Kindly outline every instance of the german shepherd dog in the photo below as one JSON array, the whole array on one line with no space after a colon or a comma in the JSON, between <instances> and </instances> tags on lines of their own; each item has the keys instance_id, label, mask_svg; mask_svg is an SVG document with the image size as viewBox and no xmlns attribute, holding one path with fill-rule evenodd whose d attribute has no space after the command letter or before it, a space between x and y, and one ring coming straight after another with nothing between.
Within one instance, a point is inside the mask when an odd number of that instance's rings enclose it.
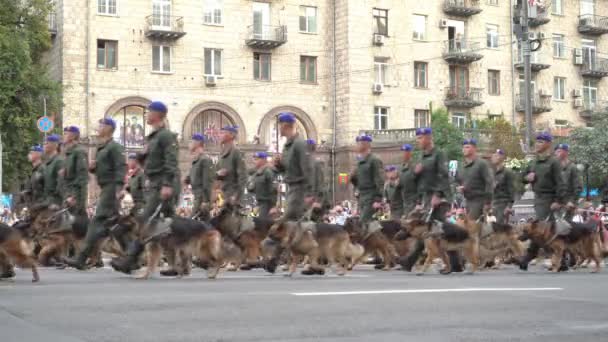
<instances>
[{"instance_id":1,"label":"german shepherd dog","mask_svg":"<svg viewBox=\"0 0 608 342\"><path fill-rule=\"evenodd\" d=\"M17 230L5 224L0 223L0 254L16 263L19 266L23 268L32 268L32 282L37 282L40 280L35 260L27 250L26 244L20 232Z\"/></svg>"},{"instance_id":2,"label":"german shepherd dog","mask_svg":"<svg viewBox=\"0 0 608 342\"><path fill-rule=\"evenodd\" d=\"M264 245L272 244L272 241L277 242L281 247L290 253L290 264L287 275L291 276L295 273L297 265L304 257L308 256L310 262L310 266L309 270L304 270L302 274L324 274L325 270L320 263L321 258L327 259L329 266L336 265L336 273L343 276L346 272L345 267L348 263L347 256L351 242L348 234L341 226L323 223L288 221L280 221L272 225L268 234L267 240L263 241Z\"/></svg>"},{"instance_id":3,"label":"german shepherd dog","mask_svg":"<svg viewBox=\"0 0 608 342\"><path fill-rule=\"evenodd\" d=\"M515 227L509 224L495 223L484 223L482 227L482 231L479 248L480 266L483 267L487 264L494 262L496 258L503 258L510 254L511 257L520 258L524 253L523 243L517 238L519 237Z\"/></svg>"},{"instance_id":4,"label":"german shepherd dog","mask_svg":"<svg viewBox=\"0 0 608 342\"><path fill-rule=\"evenodd\" d=\"M386 236L384 227L377 221L373 221L369 224L372 225L377 224L379 229L375 231L368 232L368 229L365 229L358 217L349 217L345 223L344 228L349 234L351 241L362 245L365 251L363 256L355 262L355 264L360 262L365 256L372 255L379 255L382 259L383 264L380 268L383 270L390 270L397 253L394 246L391 241L393 239ZM392 234L394 237L394 232Z\"/></svg>"},{"instance_id":5,"label":"german shepherd dog","mask_svg":"<svg viewBox=\"0 0 608 342\"><path fill-rule=\"evenodd\" d=\"M462 225L457 225L449 223L429 222L425 220L421 212L414 212L402 220L402 226L406 233L416 238L424 240L427 255L424 263L418 273L420 275L426 273L433 260L440 257L445 267L439 272L442 274L447 274L451 273L451 266L447 252L453 250L462 252L471 265L471 269L468 273L473 273L477 270L479 263L479 241L480 223L471 221L466 215L462 221Z\"/></svg>"},{"instance_id":6,"label":"german shepherd dog","mask_svg":"<svg viewBox=\"0 0 608 342\"><path fill-rule=\"evenodd\" d=\"M600 251L601 245L599 233L596 223L587 224L571 223L572 229L567 235L557 236L553 222L536 220L523 224L523 235L520 239L528 239L542 246L550 248L552 252L551 262L552 264L550 271L554 272L558 272L560 268L564 252L568 250L584 259L592 259L595 263L595 268L590 272L595 273L600 271L601 254Z\"/></svg>"}]
</instances>

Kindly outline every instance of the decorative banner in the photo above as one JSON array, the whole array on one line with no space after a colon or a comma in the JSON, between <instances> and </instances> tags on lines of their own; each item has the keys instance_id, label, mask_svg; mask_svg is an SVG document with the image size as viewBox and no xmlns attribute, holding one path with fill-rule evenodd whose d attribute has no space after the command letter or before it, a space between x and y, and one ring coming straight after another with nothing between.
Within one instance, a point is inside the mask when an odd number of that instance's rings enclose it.
<instances>
[{"instance_id":1,"label":"decorative banner","mask_svg":"<svg viewBox=\"0 0 608 342\"><path fill-rule=\"evenodd\" d=\"M348 184L348 174L346 173L340 173L338 177L338 184L342 184L344 185Z\"/></svg>"}]
</instances>

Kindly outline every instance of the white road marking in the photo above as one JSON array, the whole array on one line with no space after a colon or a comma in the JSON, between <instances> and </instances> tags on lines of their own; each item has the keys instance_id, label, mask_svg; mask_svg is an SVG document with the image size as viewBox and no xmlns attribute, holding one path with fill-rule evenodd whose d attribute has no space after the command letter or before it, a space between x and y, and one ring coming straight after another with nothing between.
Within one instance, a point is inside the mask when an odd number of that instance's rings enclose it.
<instances>
[{"instance_id":1,"label":"white road marking","mask_svg":"<svg viewBox=\"0 0 608 342\"><path fill-rule=\"evenodd\" d=\"M556 288L548 287L546 288L469 288L435 289L420 289L398 290L382 290L360 291L327 292L307 292L291 293L291 295L298 296L328 296L351 295L383 294L400 294L423 293L439 293L462 292L502 292L525 291L559 291L564 289L562 288Z\"/></svg>"}]
</instances>

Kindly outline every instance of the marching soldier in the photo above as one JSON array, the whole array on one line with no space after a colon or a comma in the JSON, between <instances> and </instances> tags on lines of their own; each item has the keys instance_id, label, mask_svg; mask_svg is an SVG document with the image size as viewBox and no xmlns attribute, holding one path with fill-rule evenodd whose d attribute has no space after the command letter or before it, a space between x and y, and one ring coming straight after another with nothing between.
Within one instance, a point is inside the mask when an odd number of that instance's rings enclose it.
<instances>
[{"instance_id":1,"label":"marching soldier","mask_svg":"<svg viewBox=\"0 0 608 342\"><path fill-rule=\"evenodd\" d=\"M399 221L403 213L403 209L400 190L399 185L399 175L396 166L390 165L385 168L386 180L384 188L384 197L386 202L389 206L390 210L390 220Z\"/></svg>"},{"instance_id":2,"label":"marching soldier","mask_svg":"<svg viewBox=\"0 0 608 342\"><path fill-rule=\"evenodd\" d=\"M457 190L465 196L467 213L470 219L477 220L481 217L485 209L487 212L491 207L494 184L493 178L488 163L477 156L477 141L474 139L466 139L463 143L463 148L464 162L462 167L456 178L459 184Z\"/></svg>"},{"instance_id":3,"label":"marching soldier","mask_svg":"<svg viewBox=\"0 0 608 342\"><path fill-rule=\"evenodd\" d=\"M315 202L321 207L323 212L321 216L332 206L329 201L327 187L324 172L325 166L322 160L317 158L313 158L313 169L314 173L313 180L313 194L315 197ZM316 152L316 141L313 139L307 139L306 142L308 146L310 155L314 157Z\"/></svg>"},{"instance_id":4,"label":"marching soldier","mask_svg":"<svg viewBox=\"0 0 608 342\"><path fill-rule=\"evenodd\" d=\"M573 209L578 201L579 195L583 190L583 188L580 179L578 170L575 164L569 160L569 145L563 143L557 145L555 148L555 155L561 165L562 175L564 183L566 195L563 202L567 203L568 210L567 219L571 220L574 214Z\"/></svg>"},{"instance_id":5,"label":"marching soldier","mask_svg":"<svg viewBox=\"0 0 608 342\"><path fill-rule=\"evenodd\" d=\"M373 218L376 209L381 206L382 198L382 194L384 186L384 170L382 162L378 157L371 153L371 147L372 137L363 135L356 138L357 145L358 161L357 166L354 173L351 177L351 181L355 187L359 195L359 210L362 224L368 224Z\"/></svg>"},{"instance_id":6,"label":"marching soldier","mask_svg":"<svg viewBox=\"0 0 608 342\"><path fill-rule=\"evenodd\" d=\"M248 185L248 191L255 194L256 201L258 206L258 216L261 218L269 218L270 210L276 205L277 199L277 185L274 172L267 163L268 155L266 152L258 152L254 154L255 169Z\"/></svg>"},{"instance_id":7,"label":"marching soldier","mask_svg":"<svg viewBox=\"0 0 608 342\"><path fill-rule=\"evenodd\" d=\"M413 147L409 144L404 144L401 148L403 155L403 163L399 175L399 184L398 189L400 193L400 197L403 215L407 215L415 209L417 197L417 191L416 176L414 172L414 167L412 164L412 155Z\"/></svg>"},{"instance_id":8,"label":"marching soldier","mask_svg":"<svg viewBox=\"0 0 608 342\"><path fill-rule=\"evenodd\" d=\"M86 267L87 258L94 253L98 252L100 240L108 236L109 232L109 228L106 222L109 218L116 217L119 213L119 204L120 200L124 194L123 189L126 171L126 166L124 152L124 148L112 139L116 124L114 120L110 118L104 118L99 121L98 135L99 143L95 157L95 161L92 161L89 166L89 170L96 176L100 191L95 214L88 229L84 248L79 252L75 258L68 258L64 261L70 266L83 271Z\"/></svg>"},{"instance_id":9,"label":"marching soldier","mask_svg":"<svg viewBox=\"0 0 608 342\"><path fill-rule=\"evenodd\" d=\"M564 202L567 196L560 163L552 155L551 147L553 137L547 133L541 133L537 135L535 147L536 153L536 158L527 169L526 175L523 181L527 184L531 184L535 195L534 204L535 213L538 220L552 219L552 212L559 209ZM527 270L528 264L531 260L535 258L540 248L540 246L531 240L527 253L520 262L520 269Z\"/></svg>"},{"instance_id":10,"label":"marching soldier","mask_svg":"<svg viewBox=\"0 0 608 342\"><path fill-rule=\"evenodd\" d=\"M143 154L139 153L130 153L128 157L128 163L129 173L127 189L133 200L133 205L132 212L137 215L141 215L145 202L145 176L142 167L145 159Z\"/></svg>"},{"instance_id":11,"label":"marching soldier","mask_svg":"<svg viewBox=\"0 0 608 342\"><path fill-rule=\"evenodd\" d=\"M494 214L496 218L496 222L506 224L508 223L508 217L512 209L515 197L515 176L512 171L505 167L504 163L505 159L505 152L499 148L492 156L492 162L494 170L494 179L495 183L493 201Z\"/></svg>"},{"instance_id":12,"label":"marching soldier","mask_svg":"<svg viewBox=\"0 0 608 342\"><path fill-rule=\"evenodd\" d=\"M44 201L44 168L42 160L43 146L37 145L31 148L28 158L32 165L32 173L26 185L26 189L23 194L27 196L28 205L31 219L36 217L37 213Z\"/></svg>"},{"instance_id":13,"label":"marching soldier","mask_svg":"<svg viewBox=\"0 0 608 342\"><path fill-rule=\"evenodd\" d=\"M63 139L65 156L63 168L60 172L63 178L64 192L64 200L70 208L70 212L74 215L81 216L86 216L86 212L88 177L88 159L87 152L82 148L78 142L80 135L80 131L78 127L74 126L69 126L64 128L64 134Z\"/></svg>"},{"instance_id":14,"label":"marching soldier","mask_svg":"<svg viewBox=\"0 0 608 342\"><path fill-rule=\"evenodd\" d=\"M175 186L178 181L178 163L177 159L178 151L176 136L164 126L168 110L164 103L156 101L151 103L148 107L147 122L154 130L146 137L146 158L144 166L144 173L146 177L146 200L142 217L148 221L160 206L160 212L169 218L174 215ZM141 240L132 242L126 257L116 258L112 260L111 264L114 269L127 274L139 268L137 261L145 246ZM149 227L144 227L140 239L146 238L151 239L161 233L157 227L156 222L152 222Z\"/></svg>"},{"instance_id":15,"label":"marching soldier","mask_svg":"<svg viewBox=\"0 0 608 342\"><path fill-rule=\"evenodd\" d=\"M220 139L222 146L222 150L217 167L217 180L221 182L221 187L225 200L234 205L238 204L242 197L248 177L246 168L242 153L235 145L235 140L238 133L238 126L226 126L221 129Z\"/></svg>"},{"instance_id":16,"label":"marching soldier","mask_svg":"<svg viewBox=\"0 0 608 342\"><path fill-rule=\"evenodd\" d=\"M204 152L204 144L206 140L205 136L199 133L197 133L192 136L192 140L190 144L190 151L193 157L192 165L188 179L191 186L194 197L193 206L193 213L195 216L199 215L204 220L208 219L207 215L211 201L212 184L214 179L213 170L214 166L212 161Z\"/></svg>"},{"instance_id":17,"label":"marching soldier","mask_svg":"<svg viewBox=\"0 0 608 342\"><path fill-rule=\"evenodd\" d=\"M44 175L44 199L47 204L52 205L61 206L62 203L60 175L60 171L63 167L63 160L59 155L60 136L56 135L48 135L44 145L44 152L46 160L43 173Z\"/></svg>"}]
</instances>

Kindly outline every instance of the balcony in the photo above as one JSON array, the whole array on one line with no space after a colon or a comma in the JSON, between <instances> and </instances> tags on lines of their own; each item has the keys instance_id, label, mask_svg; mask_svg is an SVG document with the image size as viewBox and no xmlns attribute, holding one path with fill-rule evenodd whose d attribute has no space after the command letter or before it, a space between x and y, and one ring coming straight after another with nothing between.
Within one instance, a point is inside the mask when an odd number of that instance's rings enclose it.
<instances>
[{"instance_id":1,"label":"balcony","mask_svg":"<svg viewBox=\"0 0 608 342\"><path fill-rule=\"evenodd\" d=\"M151 15L146 18L147 26L145 32L146 37L154 39L173 40L181 38L186 34L184 31L184 22L182 17L163 15Z\"/></svg>"},{"instance_id":2,"label":"balcony","mask_svg":"<svg viewBox=\"0 0 608 342\"><path fill-rule=\"evenodd\" d=\"M581 68L581 75L585 77L596 78L602 78L608 76L608 59L604 58L594 57L591 61L585 60Z\"/></svg>"},{"instance_id":3,"label":"balcony","mask_svg":"<svg viewBox=\"0 0 608 342\"><path fill-rule=\"evenodd\" d=\"M374 143L392 143L414 141L416 137L416 128L409 128L407 129L398 129L376 130L364 130L360 131L359 135L368 135L372 137Z\"/></svg>"},{"instance_id":4,"label":"balcony","mask_svg":"<svg viewBox=\"0 0 608 342\"><path fill-rule=\"evenodd\" d=\"M460 39L453 39L444 42L444 46L443 59L447 62L453 64L469 64L476 61L481 60L484 56L478 51L481 51L481 43Z\"/></svg>"},{"instance_id":5,"label":"balcony","mask_svg":"<svg viewBox=\"0 0 608 342\"><path fill-rule=\"evenodd\" d=\"M287 42L287 28L285 25L279 26L263 26L253 25L248 27L247 39L246 40L246 45L258 49L272 49L281 46Z\"/></svg>"},{"instance_id":6,"label":"balcony","mask_svg":"<svg viewBox=\"0 0 608 342\"><path fill-rule=\"evenodd\" d=\"M578 32L580 33L590 35L600 35L608 33L608 17L601 16L589 14L579 15Z\"/></svg>"},{"instance_id":7,"label":"balcony","mask_svg":"<svg viewBox=\"0 0 608 342\"><path fill-rule=\"evenodd\" d=\"M48 29L52 39L53 38L57 35L57 30L56 13L52 12L48 14Z\"/></svg>"},{"instance_id":8,"label":"balcony","mask_svg":"<svg viewBox=\"0 0 608 342\"><path fill-rule=\"evenodd\" d=\"M590 119L597 115L602 114L608 114L608 102L602 102L604 103L599 104L595 102L584 102L583 107L580 113L578 114L584 119Z\"/></svg>"},{"instance_id":9,"label":"balcony","mask_svg":"<svg viewBox=\"0 0 608 342\"><path fill-rule=\"evenodd\" d=\"M551 111L552 110L551 103L551 95L540 93L534 93L532 99L532 114L538 114ZM525 97L518 94L516 97L516 110L519 112L525 112Z\"/></svg>"},{"instance_id":10,"label":"balcony","mask_svg":"<svg viewBox=\"0 0 608 342\"><path fill-rule=\"evenodd\" d=\"M456 16L465 17L469 17L476 14L478 14L483 11L480 7L480 0L444 0L443 10L445 14Z\"/></svg>"},{"instance_id":11,"label":"balcony","mask_svg":"<svg viewBox=\"0 0 608 342\"><path fill-rule=\"evenodd\" d=\"M531 69L534 73L552 67L548 60L544 55L539 52L532 52L530 60L531 60ZM517 62L514 65L515 68L523 71L524 67L523 56L523 52L520 51Z\"/></svg>"},{"instance_id":12,"label":"balcony","mask_svg":"<svg viewBox=\"0 0 608 342\"><path fill-rule=\"evenodd\" d=\"M444 102L447 107L466 108L471 108L482 105L484 103L482 100L482 88L452 87L446 87L445 90L446 92Z\"/></svg>"},{"instance_id":13,"label":"balcony","mask_svg":"<svg viewBox=\"0 0 608 342\"><path fill-rule=\"evenodd\" d=\"M537 27L545 24L550 22L549 9L548 7L539 7L538 5L529 6L529 16L528 25L531 27Z\"/></svg>"}]
</instances>

